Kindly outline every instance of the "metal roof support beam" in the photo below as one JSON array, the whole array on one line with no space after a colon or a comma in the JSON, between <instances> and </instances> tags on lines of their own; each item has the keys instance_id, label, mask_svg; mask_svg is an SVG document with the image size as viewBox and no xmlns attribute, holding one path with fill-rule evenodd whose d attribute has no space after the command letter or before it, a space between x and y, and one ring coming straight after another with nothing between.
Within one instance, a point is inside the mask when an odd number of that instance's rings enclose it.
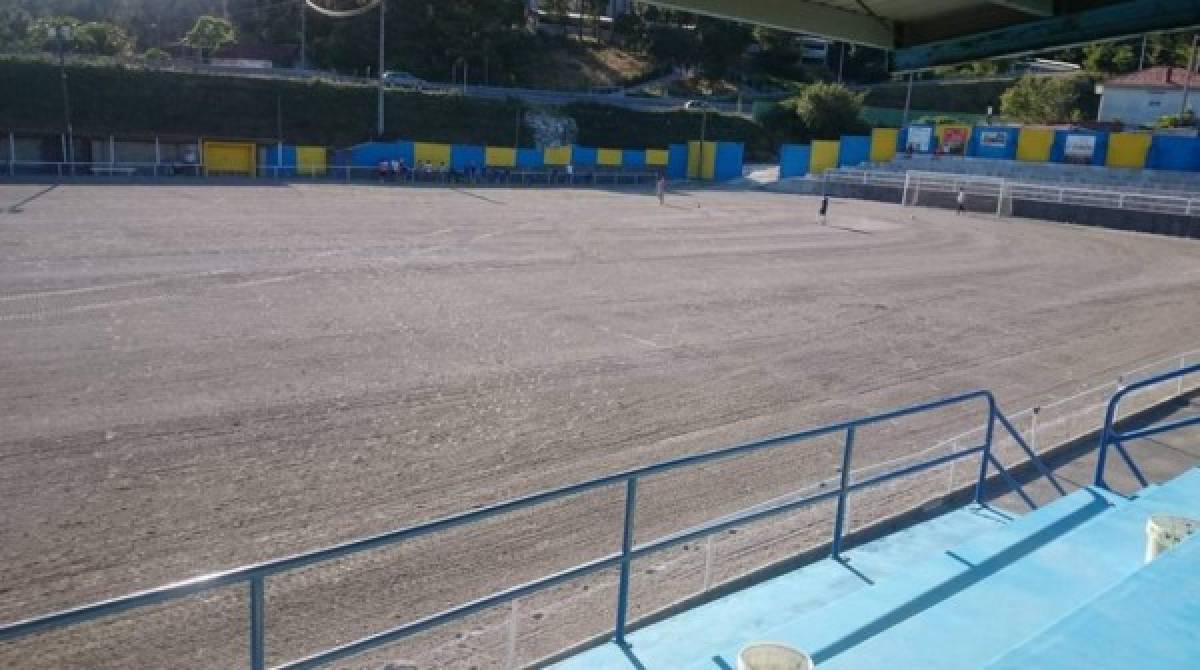
<instances>
[{"instance_id":1,"label":"metal roof support beam","mask_svg":"<svg viewBox=\"0 0 1200 670\"><path fill-rule=\"evenodd\" d=\"M892 59L893 69L899 71L912 71L986 58L1034 53L1045 49L1065 47L1097 41L1136 35L1146 32L1179 30L1200 24L1200 0L1137 0L1107 6L1092 10L1024 23L968 36L901 48L894 51Z\"/></svg>"},{"instance_id":2,"label":"metal roof support beam","mask_svg":"<svg viewBox=\"0 0 1200 670\"><path fill-rule=\"evenodd\" d=\"M815 34L838 40L884 49L894 47L894 31L891 22L885 19L847 11L804 0L647 0L648 4L720 18L761 25L786 31Z\"/></svg>"},{"instance_id":3,"label":"metal roof support beam","mask_svg":"<svg viewBox=\"0 0 1200 670\"><path fill-rule=\"evenodd\" d=\"M992 4L1005 7L1040 17L1050 17L1054 15L1054 4L1053 0L989 0Z\"/></svg>"}]
</instances>

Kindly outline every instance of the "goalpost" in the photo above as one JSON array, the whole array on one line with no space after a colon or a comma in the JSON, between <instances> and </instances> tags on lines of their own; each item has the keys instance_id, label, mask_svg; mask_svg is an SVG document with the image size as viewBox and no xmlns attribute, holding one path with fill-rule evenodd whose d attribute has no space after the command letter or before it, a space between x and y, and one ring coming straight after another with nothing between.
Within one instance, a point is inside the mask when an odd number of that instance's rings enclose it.
<instances>
[{"instance_id":1,"label":"goalpost","mask_svg":"<svg viewBox=\"0 0 1200 670\"><path fill-rule=\"evenodd\" d=\"M997 216L1009 216L1012 212L1012 190L1009 181L1001 178L976 175L909 170L905 174L901 203L903 207L920 206L924 197L927 201L941 194L943 203L946 197L954 198L961 189L969 199L977 201L982 198L995 199L996 205L995 212Z\"/></svg>"}]
</instances>

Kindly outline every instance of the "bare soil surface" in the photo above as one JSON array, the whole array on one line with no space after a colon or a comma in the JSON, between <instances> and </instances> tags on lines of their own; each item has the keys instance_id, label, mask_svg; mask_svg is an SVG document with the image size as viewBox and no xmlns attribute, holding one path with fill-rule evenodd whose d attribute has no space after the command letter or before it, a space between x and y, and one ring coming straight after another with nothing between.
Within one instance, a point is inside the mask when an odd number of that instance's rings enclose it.
<instances>
[{"instance_id":1,"label":"bare soil surface","mask_svg":"<svg viewBox=\"0 0 1200 670\"><path fill-rule=\"evenodd\" d=\"M1195 348L1200 318L1200 242L852 201L833 203L829 227L815 225L816 198L728 190L676 193L661 208L651 194L634 192L425 189L332 185L62 185L0 185L0 620L8 621L383 531L617 470L977 388L991 388L1009 411L1071 394L1148 360ZM281 663L607 553L620 545L621 490L607 490L268 581L268 660ZM247 609L244 588L230 589L0 646L0 666L28 668L245 668ZM835 437L646 480L639 493L637 540L643 541L836 477L841 442ZM521 601L519 658L530 661L612 626L614 575L605 573ZM336 666L499 667L503 662L508 610L504 607ZM722 580L828 538L829 508L820 506L716 538L715 580ZM911 453L982 419L976 406L860 434L854 454L857 470ZM635 565L634 617L698 590L704 561L694 545L662 552ZM855 499L850 520L857 525L923 499L948 483L914 478Z\"/></svg>"}]
</instances>

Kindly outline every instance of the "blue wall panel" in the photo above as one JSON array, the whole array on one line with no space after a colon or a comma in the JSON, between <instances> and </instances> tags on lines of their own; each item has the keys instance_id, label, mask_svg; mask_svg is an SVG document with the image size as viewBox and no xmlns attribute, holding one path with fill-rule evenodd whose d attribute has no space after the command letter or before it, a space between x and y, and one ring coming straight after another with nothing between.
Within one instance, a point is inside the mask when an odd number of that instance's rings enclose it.
<instances>
[{"instance_id":1,"label":"blue wall panel","mask_svg":"<svg viewBox=\"0 0 1200 670\"><path fill-rule=\"evenodd\" d=\"M838 161L839 167L850 167L857 166L870 160L871 136L843 136L840 141Z\"/></svg>"},{"instance_id":2,"label":"blue wall panel","mask_svg":"<svg viewBox=\"0 0 1200 670\"><path fill-rule=\"evenodd\" d=\"M1065 150L1067 135L1091 135L1096 137L1095 144L1095 149L1089 164L1102 166L1106 164L1108 137L1107 133L1090 131L1085 129L1078 130L1056 130L1053 144L1051 150L1050 162L1062 163L1067 162Z\"/></svg>"},{"instance_id":3,"label":"blue wall panel","mask_svg":"<svg viewBox=\"0 0 1200 670\"><path fill-rule=\"evenodd\" d=\"M976 126L970 136L966 155L995 159L1015 159L1020 129L1016 127ZM982 142L983 134L993 135L997 140L986 144ZM1002 135L1003 146L997 145Z\"/></svg>"},{"instance_id":4,"label":"blue wall panel","mask_svg":"<svg viewBox=\"0 0 1200 670\"><path fill-rule=\"evenodd\" d=\"M574 166L595 166L597 162L597 149L589 147L573 146L572 148L571 161Z\"/></svg>"},{"instance_id":5,"label":"blue wall panel","mask_svg":"<svg viewBox=\"0 0 1200 670\"><path fill-rule=\"evenodd\" d=\"M516 164L518 168L528 168L530 169L543 167L544 162L543 151L538 148L518 148L516 155Z\"/></svg>"},{"instance_id":6,"label":"blue wall panel","mask_svg":"<svg viewBox=\"0 0 1200 670\"><path fill-rule=\"evenodd\" d=\"M785 144L780 147L780 178L797 177L805 176L808 172L811 156L811 151L809 145L799 145Z\"/></svg>"},{"instance_id":7,"label":"blue wall panel","mask_svg":"<svg viewBox=\"0 0 1200 670\"><path fill-rule=\"evenodd\" d=\"M358 145L350 149L351 165L357 167L376 167L380 161L402 160L404 164L411 167L414 159L414 151L412 142L402 141L396 142L369 142Z\"/></svg>"},{"instance_id":8,"label":"blue wall panel","mask_svg":"<svg viewBox=\"0 0 1200 670\"><path fill-rule=\"evenodd\" d=\"M1159 135L1155 135L1152 141L1147 161L1147 167L1151 169L1169 170L1200 171L1200 138Z\"/></svg>"},{"instance_id":9,"label":"blue wall panel","mask_svg":"<svg viewBox=\"0 0 1200 670\"><path fill-rule=\"evenodd\" d=\"M458 171L463 171L472 165L478 169L482 169L485 164L485 150L483 146L469 145L452 145L451 150L451 160L450 165L451 169Z\"/></svg>"},{"instance_id":10,"label":"blue wall panel","mask_svg":"<svg viewBox=\"0 0 1200 670\"><path fill-rule=\"evenodd\" d=\"M668 156L667 177L671 179L687 179L688 157L688 148L686 144L673 144L668 147Z\"/></svg>"},{"instance_id":11,"label":"blue wall panel","mask_svg":"<svg viewBox=\"0 0 1200 670\"><path fill-rule=\"evenodd\" d=\"M716 150L714 172L714 181L724 181L739 178L743 175L743 165L744 147L742 143L734 142L718 142Z\"/></svg>"},{"instance_id":12,"label":"blue wall panel","mask_svg":"<svg viewBox=\"0 0 1200 670\"><path fill-rule=\"evenodd\" d=\"M633 150L627 149L622 151L622 167L629 169L639 169L645 167L645 150Z\"/></svg>"}]
</instances>

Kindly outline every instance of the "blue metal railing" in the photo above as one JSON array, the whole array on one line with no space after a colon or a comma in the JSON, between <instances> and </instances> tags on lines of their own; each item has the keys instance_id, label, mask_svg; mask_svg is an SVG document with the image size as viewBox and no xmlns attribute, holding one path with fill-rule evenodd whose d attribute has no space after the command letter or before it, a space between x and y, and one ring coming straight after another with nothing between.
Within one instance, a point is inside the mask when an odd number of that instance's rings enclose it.
<instances>
[{"instance_id":1,"label":"blue metal railing","mask_svg":"<svg viewBox=\"0 0 1200 670\"><path fill-rule=\"evenodd\" d=\"M830 500L838 500L830 555L839 560L845 534L844 521L848 494L979 454L980 468L973 495L976 502L983 503L989 465L994 466L1004 482L1032 508L1037 507L991 451L996 421L1015 439L1043 475L1054 478L999 409L991 392L980 390L853 420L662 462L502 502L476 510L300 554L189 579L176 583L0 626L0 642L101 618L131 609L156 604L223 587L246 583L249 589L249 630L250 668L260 670L266 668L265 619L266 579L272 575L389 545L603 487L624 485L624 519L620 550L582 564L320 652L275 667L282 669L312 668L368 650L592 572L615 567L620 570L613 640L623 645L627 628L631 561L659 550L744 524ZM648 476L840 433L845 435L839 488L764 508L754 509L637 545L634 540L638 480ZM852 484L850 477L856 428L933 410L978 401L986 402L987 420L983 444L929 459Z\"/></svg>"},{"instance_id":2,"label":"blue metal railing","mask_svg":"<svg viewBox=\"0 0 1200 670\"><path fill-rule=\"evenodd\" d=\"M1200 373L1200 363L1144 379L1121 388L1111 397L1107 407L1103 426L1101 430L1094 484L1099 487L1108 488L1104 477L1107 463L1108 447L1113 447L1142 487L1147 487L1148 481L1131 457L1124 445L1127 441L1149 437L1193 425L1200 425L1200 416L1187 417L1179 420L1158 424L1122 432L1118 432L1115 426L1118 408L1122 399L1131 394L1171 380L1180 379L1192 374ZM1182 390L1182 381L1178 389Z\"/></svg>"}]
</instances>

